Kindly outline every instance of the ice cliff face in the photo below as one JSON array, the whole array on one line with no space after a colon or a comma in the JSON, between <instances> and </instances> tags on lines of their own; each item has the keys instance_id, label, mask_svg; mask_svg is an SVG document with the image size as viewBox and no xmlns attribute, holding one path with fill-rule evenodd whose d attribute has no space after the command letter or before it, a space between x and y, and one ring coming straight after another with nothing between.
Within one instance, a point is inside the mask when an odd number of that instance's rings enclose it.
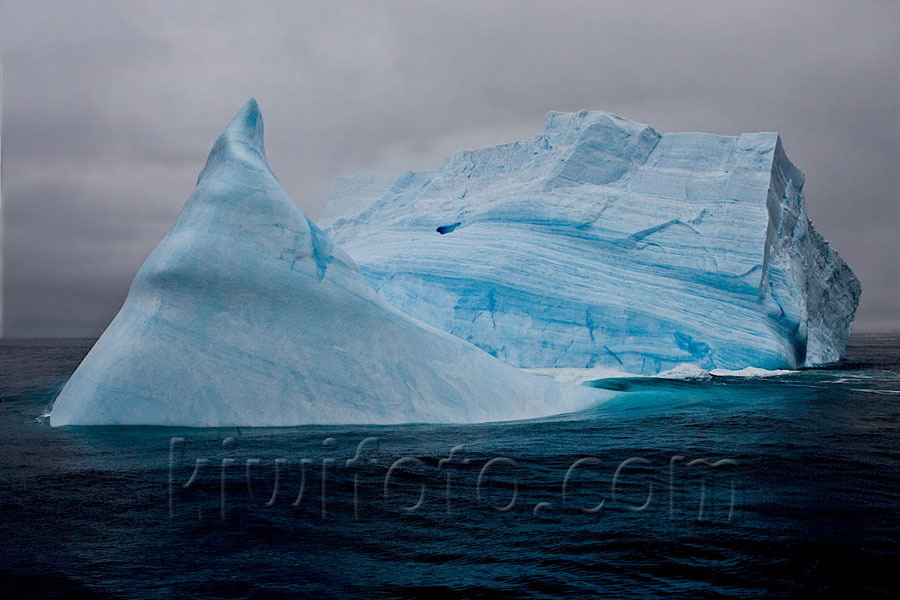
<instances>
[{"instance_id":1,"label":"ice cliff face","mask_svg":"<svg viewBox=\"0 0 900 600\"><path fill-rule=\"evenodd\" d=\"M533 140L455 154L434 171L404 174L392 180L379 177L349 178L338 185L319 223L346 249L381 296L402 311L475 344L511 364L524 367L616 367L633 373L654 374L688 361L704 368L739 369L750 366L771 369L818 365L839 360L847 342L861 287L850 268L815 230L806 215L803 192L804 174L787 159L777 133L744 134L736 137L696 133L660 134L650 127L607 113L549 113L544 132Z\"/></svg>"},{"instance_id":2,"label":"ice cliff face","mask_svg":"<svg viewBox=\"0 0 900 600\"><path fill-rule=\"evenodd\" d=\"M527 418L581 409L603 400L604 394L587 388L560 384L510 367L470 344L406 316L377 297L351 258L293 205L268 167L263 144L263 124L255 101L250 100L216 141L196 188L175 225L137 273L123 307L68 382L52 407L50 425L140 424L190 426L279 426L321 423L469 422Z\"/></svg>"}]
</instances>

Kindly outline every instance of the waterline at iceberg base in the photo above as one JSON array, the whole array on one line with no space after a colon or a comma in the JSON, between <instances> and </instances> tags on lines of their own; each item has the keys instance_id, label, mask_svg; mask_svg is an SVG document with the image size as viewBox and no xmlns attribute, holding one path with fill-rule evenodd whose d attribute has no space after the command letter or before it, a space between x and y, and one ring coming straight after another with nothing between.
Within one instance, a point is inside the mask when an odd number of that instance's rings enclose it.
<instances>
[{"instance_id":1,"label":"waterline at iceberg base","mask_svg":"<svg viewBox=\"0 0 900 600\"><path fill-rule=\"evenodd\" d=\"M777 133L752 133L734 136L693 133L660 134L652 128L608 113L584 111L577 113L548 113L544 132L532 140L454 154L435 170L397 176L358 176L339 181L319 223L353 258L379 295L405 313L455 335L516 366L530 368L609 368L633 374L656 374L689 362L707 370L782 369L824 365L842 358L862 287L850 268L814 228L805 211L804 174L788 160Z\"/></svg>"}]
</instances>

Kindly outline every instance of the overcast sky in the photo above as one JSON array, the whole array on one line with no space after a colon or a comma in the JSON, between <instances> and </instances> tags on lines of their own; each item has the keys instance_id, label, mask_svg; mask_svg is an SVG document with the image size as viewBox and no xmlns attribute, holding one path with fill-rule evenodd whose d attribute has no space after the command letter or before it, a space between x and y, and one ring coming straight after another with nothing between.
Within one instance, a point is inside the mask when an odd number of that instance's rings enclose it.
<instances>
[{"instance_id":1,"label":"overcast sky","mask_svg":"<svg viewBox=\"0 0 900 600\"><path fill-rule=\"evenodd\" d=\"M115 315L139 266L175 220L218 133L249 96L258 98L266 123L267 153L273 170L293 200L315 220L336 177L356 173L433 168L452 151L535 137L541 131L546 110L609 110L664 131L732 133L779 130L789 157L807 174L807 208L817 228L841 252L864 284L855 331L900 330L898 275L900 256L900 120L898 66L900 15L897 2L559 2L223 2L53 2L0 0L0 32L3 49L3 190L6 336L97 336Z\"/></svg>"}]
</instances>

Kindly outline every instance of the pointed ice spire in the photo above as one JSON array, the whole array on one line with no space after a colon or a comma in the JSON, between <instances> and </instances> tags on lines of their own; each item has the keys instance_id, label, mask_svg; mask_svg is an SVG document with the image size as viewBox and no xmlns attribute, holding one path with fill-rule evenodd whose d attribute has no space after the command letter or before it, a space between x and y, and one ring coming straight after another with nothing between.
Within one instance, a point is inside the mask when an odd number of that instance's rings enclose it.
<instances>
[{"instance_id":1,"label":"pointed ice spire","mask_svg":"<svg viewBox=\"0 0 900 600\"><path fill-rule=\"evenodd\" d=\"M257 102L255 98L250 98L232 120L220 136L220 139L225 139L232 142L246 144L265 156L263 119Z\"/></svg>"},{"instance_id":2,"label":"pointed ice spire","mask_svg":"<svg viewBox=\"0 0 900 600\"><path fill-rule=\"evenodd\" d=\"M199 182L174 225L137 273L122 308L56 398L50 417L50 425L275 426L494 421L536 417L588 408L612 393L583 386L568 386L515 369L462 340L403 315L379 297L350 258L294 205L265 163L262 122L256 102L251 99L219 136Z\"/></svg>"},{"instance_id":3,"label":"pointed ice spire","mask_svg":"<svg viewBox=\"0 0 900 600\"><path fill-rule=\"evenodd\" d=\"M198 177L198 183L217 165L224 162L237 161L251 164L261 162L263 167L268 168L264 143L264 128L262 116L256 98L251 98L243 106L220 135L216 141L210 153L205 166Z\"/></svg>"}]
</instances>

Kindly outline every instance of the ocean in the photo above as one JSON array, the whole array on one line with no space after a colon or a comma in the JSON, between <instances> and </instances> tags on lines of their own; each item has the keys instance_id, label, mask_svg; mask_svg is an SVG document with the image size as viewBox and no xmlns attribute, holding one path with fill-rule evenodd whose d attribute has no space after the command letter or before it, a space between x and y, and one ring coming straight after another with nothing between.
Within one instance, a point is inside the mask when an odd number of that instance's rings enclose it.
<instances>
[{"instance_id":1,"label":"ocean","mask_svg":"<svg viewBox=\"0 0 900 600\"><path fill-rule=\"evenodd\" d=\"M633 598L887 597L900 591L900 335L855 335L842 365L769 376L606 379L593 384L622 392L615 399L588 411L538 420L476 425L332 426L262 429L188 429L156 427L50 428L46 417L55 396L94 340L0 340L0 595L7 597L189 598L600 597Z\"/></svg>"}]
</instances>

